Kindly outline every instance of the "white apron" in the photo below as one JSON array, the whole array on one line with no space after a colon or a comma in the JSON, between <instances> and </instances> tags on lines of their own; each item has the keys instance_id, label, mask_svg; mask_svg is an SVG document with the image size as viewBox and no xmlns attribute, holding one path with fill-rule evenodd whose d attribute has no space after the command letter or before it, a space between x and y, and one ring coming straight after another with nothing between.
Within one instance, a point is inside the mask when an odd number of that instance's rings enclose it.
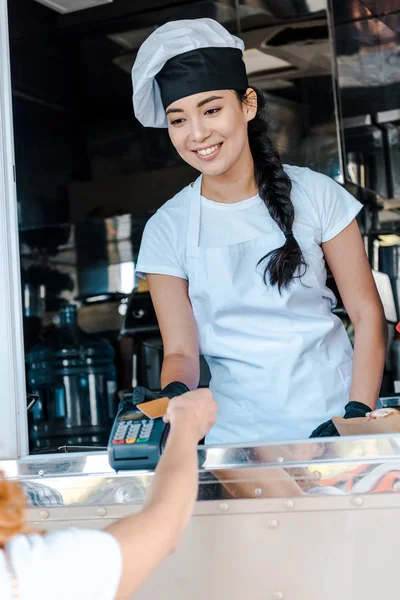
<instances>
[{"instance_id":1,"label":"white apron","mask_svg":"<svg viewBox=\"0 0 400 600\"><path fill-rule=\"evenodd\" d=\"M319 283L312 265L321 268L321 261L314 249L315 243L306 224L295 223L294 231L309 266L301 280L294 280L288 290L281 292L263 283L261 269L256 267L259 259L270 251L283 245L283 233L270 217L267 234L249 241L218 248L200 247L201 175L189 190L190 211L187 238L187 266L190 297L198 329L200 350L209 365L212 377L210 387L219 406L217 422L205 440L209 444L281 441L307 439L315 427L335 415L341 416L349 396L352 366L352 347L341 321L331 313L332 298Z\"/></svg>"}]
</instances>

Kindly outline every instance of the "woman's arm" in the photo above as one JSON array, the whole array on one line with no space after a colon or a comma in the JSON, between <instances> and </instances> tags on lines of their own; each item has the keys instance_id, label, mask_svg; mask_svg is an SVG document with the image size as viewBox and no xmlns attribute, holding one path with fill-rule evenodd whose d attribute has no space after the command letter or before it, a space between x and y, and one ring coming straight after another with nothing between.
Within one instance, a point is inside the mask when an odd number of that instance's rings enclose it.
<instances>
[{"instance_id":1,"label":"woman's arm","mask_svg":"<svg viewBox=\"0 0 400 600\"><path fill-rule=\"evenodd\" d=\"M179 381L185 384L191 389L197 388L199 380L199 353L197 329L191 304L188 295L188 282L182 278L165 275L147 274L149 289L157 317L163 341L164 351L164 357L161 375L161 384L163 388L168 384L174 381Z\"/></svg>"},{"instance_id":2,"label":"woman's arm","mask_svg":"<svg viewBox=\"0 0 400 600\"><path fill-rule=\"evenodd\" d=\"M378 400L386 355L387 333L387 326L382 305L365 251L364 243L355 219L342 232L329 241L322 244L322 248L327 262L335 279L340 294L347 312L354 327L355 335L354 357L351 389L349 400L363 403L374 409Z\"/></svg>"},{"instance_id":3,"label":"woman's arm","mask_svg":"<svg viewBox=\"0 0 400 600\"><path fill-rule=\"evenodd\" d=\"M249 469L241 469L213 471L213 474L219 481L232 498L238 499L253 498L267 498L296 497L306 495L293 477L288 472L281 468L270 468L262 469L253 468Z\"/></svg>"},{"instance_id":4,"label":"woman's arm","mask_svg":"<svg viewBox=\"0 0 400 600\"><path fill-rule=\"evenodd\" d=\"M283 446L262 446L252 448L252 461L253 465L250 469L220 470L212 472L233 498L267 498L294 497L306 495L308 489L319 486L319 479L305 467L277 468L271 468L271 464L276 464L279 457L283 457L288 462L307 462L320 457L324 451L324 444L302 443L302 444ZM255 462L270 465L259 469L254 467Z\"/></svg>"}]
</instances>

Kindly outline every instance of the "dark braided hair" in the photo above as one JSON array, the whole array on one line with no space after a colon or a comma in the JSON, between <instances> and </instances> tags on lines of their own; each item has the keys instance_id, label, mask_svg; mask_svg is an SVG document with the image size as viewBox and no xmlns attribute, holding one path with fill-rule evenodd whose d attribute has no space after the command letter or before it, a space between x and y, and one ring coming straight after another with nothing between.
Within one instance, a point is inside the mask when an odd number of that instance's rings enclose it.
<instances>
[{"instance_id":1,"label":"dark braided hair","mask_svg":"<svg viewBox=\"0 0 400 600\"><path fill-rule=\"evenodd\" d=\"M263 281L273 286L277 285L280 292L289 286L293 279L301 277L305 273L307 266L300 247L293 234L292 230L295 213L291 198L292 183L289 177L284 170L279 154L268 136L268 126L265 113L266 100L259 90L252 88L257 96L257 114L248 124L248 133L250 149L253 157L255 178L259 193L273 219L285 234L286 240L283 246L266 254L256 266L266 262L263 274ZM240 102L245 103L248 98L246 92L236 92Z\"/></svg>"}]
</instances>

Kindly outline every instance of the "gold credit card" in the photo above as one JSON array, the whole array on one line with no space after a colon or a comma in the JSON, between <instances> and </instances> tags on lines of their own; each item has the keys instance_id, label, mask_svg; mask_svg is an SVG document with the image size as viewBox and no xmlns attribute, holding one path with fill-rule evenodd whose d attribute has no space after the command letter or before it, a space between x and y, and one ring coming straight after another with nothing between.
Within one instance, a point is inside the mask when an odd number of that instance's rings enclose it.
<instances>
[{"instance_id":1,"label":"gold credit card","mask_svg":"<svg viewBox=\"0 0 400 600\"><path fill-rule=\"evenodd\" d=\"M161 417L163 417L166 413L169 402L169 398L165 397L151 401L145 402L146 403L137 404L136 407L150 419L155 419Z\"/></svg>"}]
</instances>

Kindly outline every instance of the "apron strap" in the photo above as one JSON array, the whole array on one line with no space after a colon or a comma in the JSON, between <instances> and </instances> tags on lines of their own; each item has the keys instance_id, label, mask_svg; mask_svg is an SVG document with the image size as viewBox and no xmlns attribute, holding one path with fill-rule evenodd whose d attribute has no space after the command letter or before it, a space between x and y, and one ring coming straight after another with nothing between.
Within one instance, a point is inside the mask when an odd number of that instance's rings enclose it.
<instances>
[{"instance_id":1,"label":"apron strap","mask_svg":"<svg viewBox=\"0 0 400 600\"><path fill-rule=\"evenodd\" d=\"M200 238L200 225L201 203L201 185L202 177L201 174L189 188L189 219L188 224L186 245L187 249L195 247L198 247Z\"/></svg>"}]
</instances>

